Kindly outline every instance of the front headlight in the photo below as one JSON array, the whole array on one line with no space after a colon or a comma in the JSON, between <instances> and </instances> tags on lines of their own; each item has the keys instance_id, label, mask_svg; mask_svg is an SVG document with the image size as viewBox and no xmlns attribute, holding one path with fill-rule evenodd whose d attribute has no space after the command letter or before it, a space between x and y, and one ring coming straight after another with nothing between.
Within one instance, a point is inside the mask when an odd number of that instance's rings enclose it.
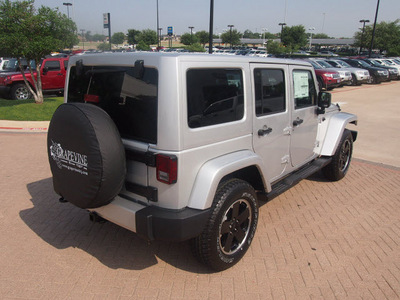
<instances>
[{"instance_id":1,"label":"front headlight","mask_svg":"<svg viewBox=\"0 0 400 300\"><path fill-rule=\"evenodd\" d=\"M324 74L322 75L329 78L333 78L333 74Z\"/></svg>"}]
</instances>

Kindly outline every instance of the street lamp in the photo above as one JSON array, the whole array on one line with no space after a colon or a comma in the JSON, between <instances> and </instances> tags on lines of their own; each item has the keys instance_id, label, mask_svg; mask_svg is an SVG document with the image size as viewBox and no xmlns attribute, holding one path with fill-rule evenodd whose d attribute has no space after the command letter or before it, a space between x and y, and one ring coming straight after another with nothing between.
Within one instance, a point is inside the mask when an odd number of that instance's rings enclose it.
<instances>
[{"instance_id":1,"label":"street lamp","mask_svg":"<svg viewBox=\"0 0 400 300\"><path fill-rule=\"evenodd\" d=\"M68 3L63 3L64 6L67 6L67 14L69 20L69 6L72 6L72 3L70 3L66 2Z\"/></svg>"},{"instance_id":2,"label":"street lamp","mask_svg":"<svg viewBox=\"0 0 400 300\"><path fill-rule=\"evenodd\" d=\"M365 23L369 23L371 21L369 20L365 20L363 19L358 22L363 23L362 32L360 44L360 47L359 52L361 56L363 41L363 39L365 27Z\"/></svg>"},{"instance_id":3,"label":"street lamp","mask_svg":"<svg viewBox=\"0 0 400 300\"><path fill-rule=\"evenodd\" d=\"M161 47L162 33L162 28L158 28L159 35L158 33L159 37L158 42L159 40L158 44L159 49Z\"/></svg>"},{"instance_id":4,"label":"street lamp","mask_svg":"<svg viewBox=\"0 0 400 300\"><path fill-rule=\"evenodd\" d=\"M375 34L377 18L379 9L380 0L377 1L377 6L376 11L374 23L372 36L369 52L369 57L371 57L371 56L373 45Z\"/></svg>"},{"instance_id":5,"label":"street lamp","mask_svg":"<svg viewBox=\"0 0 400 300\"><path fill-rule=\"evenodd\" d=\"M263 36L263 48L265 44L265 32L269 30L266 28L262 28Z\"/></svg>"},{"instance_id":6,"label":"street lamp","mask_svg":"<svg viewBox=\"0 0 400 300\"><path fill-rule=\"evenodd\" d=\"M230 29L230 39L231 49L232 47L232 28L235 26L233 25L228 25L228 26Z\"/></svg>"},{"instance_id":7,"label":"street lamp","mask_svg":"<svg viewBox=\"0 0 400 300\"><path fill-rule=\"evenodd\" d=\"M283 30L284 26L288 24L284 23L280 23L277 25L281 26L281 37L280 35L281 42L282 44L282 40Z\"/></svg>"},{"instance_id":8,"label":"street lamp","mask_svg":"<svg viewBox=\"0 0 400 300\"><path fill-rule=\"evenodd\" d=\"M310 37L309 48L311 52L312 43L312 39L313 31L316 29L314 27L310 27L309 29L310 33Z\"/></svg>"},{"instance_id":9,"label":"street lamp","mask_svg":"<svg viewBox=\"0 0 400 300\"><path fill-rule=\"evenodd\" d=\"M191 45L193 42L193 31L194 27L192 26L187 27L190 29L191 38L190 43Z\"/></svg>"},{"instance_id":10,"label":"street lamp","mask_svg":"<svg viewBox=\"0 0 400 300\"><path fill-rule=\"evenodd\" d=\"M210 14L209 31L209 54L212 54L213 52L212 47L213 49L213 28L214 10L214 0L210 0Z\"/></svg>"},{"instance_id":11,"label":"street lamp","mask_svg":"<svg viewBox=\"0 0 400 300\"><path fill-rule=\"evenodd\" d=\"M84 51L84 38L85 40L84 35L85 29L80 29L81 33L82 31L81 37L82 35L83 49Z\"/></svg>"},{"instance_id":12,"label":"street lamp","mask_svg":"<svg viewBox=\"0 0 400 300\"><path fill-rule=\"evenodd\" d=\"M156 19L157 25L157 37L158 45L157 47L159 50L160 46L160 36L159 31L160 33L159 29L160 31L159 22L159 9L158 0L156 0L156 4L157 16L157 21Z\"/></svg>"}]
</instances>

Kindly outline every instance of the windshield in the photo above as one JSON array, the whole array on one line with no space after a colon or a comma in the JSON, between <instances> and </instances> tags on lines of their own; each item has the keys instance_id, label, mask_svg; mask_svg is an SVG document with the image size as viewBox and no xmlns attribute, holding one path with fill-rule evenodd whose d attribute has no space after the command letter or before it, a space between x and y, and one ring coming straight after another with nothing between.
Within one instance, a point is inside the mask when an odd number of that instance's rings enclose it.
<instances>
[{"instance_id":1,"label":"windshield","mask_svg":"<svg viewBox=\"0 0 400 300\"><path fill-rule=\"evenodd\" d=\"M361 66L369 68L367 67L370 67L370 65L364 61L360 60L357 60L357 61Z\"/></svg>"},{"instance_id":2,"label":"windshield","mask_svg":"<svg viewBox=\"0 0 400 300\"><path fill-rule=\"evenodd\" d=\"M337 63L343 67L351 67L349 64L343 61L336 61Z\"/></svg>"},{"instance_id":3,"label":"windshield","mask_svg":"<svg viewBox=\"0 0 400 300\"><path fill-rule=\"evenodd\" d=\"M322 69L322 67L313 61L309 61L309 64L310 62L312 66L316 69Z\"/></svg>"},{"instance_id":4,"label":"windshield","mask_svg":"<svg viewBox=\"0 0 400 300\"><path fill-rule=\"evenodd\" d=\"M380 67L384 66L378 62L374 60L368 60L368 62L375 66Z\"/></svg>"},{"instance_id":5,"label":"windshield","mask_svg":"<svg viewBox=\"0 0 400 300\"><path fill-rule=\"evenodd\" d=\"M319 60L316 62L324 68L332 68L332 66L328 63L327 62L322 60Z\"/></svg>"},{"instance_id":6,"label":"windshield","mask_svg":"<svg viewBox=\"0 0 400 300\"><path fill-rule=\"evenodd\" d=\"M384 62L390 65L395 65L392 61L388 60L383 60Z\"/></svg>"},{"instance_id":7,"label":"windshield","mask_svg":"<svg viewBox=\"0 0 400 300\"><path fill-rule=\"evenodd\" d=\"M18 66L18 60L15 58L13 58L9 60L6 65L3 69L6 71L18 71L20 70ZM25 59L21 59L21 64L25 71L26 69L27 71L27 62ZM31 60L30 63L32 69L35 69L36 67L34 60Z\"/></svg>"},{"instance_id":8,"label":"windshield","mask_svg":"<svg viewBox=\"0 0 400 300\"><path fill-rule=\"evenodd\" d=\"M157 123L158 91L158 71L153 68L144 68L144 72L139 76L134 67L100 66L83 66L83 71L77 72L77 67L73 66L70 71L67 99L67 102L89 102L102 108L108 113L115 123L122 137L134 139L144 142L157 144Z\"/></svg>"},{"instance_id":9,"label":"windshield","mask_svg":"<svg viewBox=\"0 0 400 300\"><path fill-rule=\"evenodd\" d=\"M340 68L342 66L336 61L327 61L330 65L336 68Z\"/></svg>"}]
</instances>

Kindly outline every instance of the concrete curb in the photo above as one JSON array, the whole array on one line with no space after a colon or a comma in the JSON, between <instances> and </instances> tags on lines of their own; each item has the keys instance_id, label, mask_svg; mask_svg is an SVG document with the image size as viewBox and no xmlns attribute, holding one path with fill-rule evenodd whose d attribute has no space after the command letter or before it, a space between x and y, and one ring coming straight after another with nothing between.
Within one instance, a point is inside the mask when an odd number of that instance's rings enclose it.
<instances>
[{"instance_id":1,"label":"concrete curb","mask_svg":"<svg viewBox=\"0 0 400 300\"><path fill-rule=\"evenodd\" d=\"M0 132L47 132L48 130L49 125L50 121L18 121L0 120Z\"/></svg>"}]
</instances>

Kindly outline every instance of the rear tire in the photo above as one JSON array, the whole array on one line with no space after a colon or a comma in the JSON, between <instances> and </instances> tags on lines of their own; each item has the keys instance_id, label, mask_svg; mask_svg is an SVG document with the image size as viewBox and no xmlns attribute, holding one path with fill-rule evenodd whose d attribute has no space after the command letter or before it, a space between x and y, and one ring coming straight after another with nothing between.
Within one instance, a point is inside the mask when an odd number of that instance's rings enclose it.
<instances>
[{"instance_id":1,"label":"rear tire","mask_svg":"<svg viewBox=\"0 0 400 300\"><path fill-rule=\"evenodd\" d=\"M202 233L197 237L192 240L192 248L195 255L200 261L216 271L222 271L236 264L244 255L248 249L254 236L258 220L258 205L255 191L247 182L237 179L232 179L220 185L215 196L213 204L213 210L210 219Z\"/></svg>"},{"instance_id":2,"label":"rear tire","mask_svg":"<svg viewBox=\"0 0 400 300\"><path fill-rule=\"evenodd\" d=\"M345 129L342 136L341 141L334 155L330 164L323 168L323 172L325 176L329 179L333 181L337 181L343 178L346 174L350 166L353 148L353 138L351 133L349 130Z\"/></svg>"},{"instance_id":3,"label":"rear tire","mask_svg":"<svg viewBox=\"0 0 400 300\"><path fill-rule=\"evenodd\" d=\"M357 80L356 76L353 74L352 75L352 84L353 86L357 86L360 85Z\"/></svg>"}]
</instances>

